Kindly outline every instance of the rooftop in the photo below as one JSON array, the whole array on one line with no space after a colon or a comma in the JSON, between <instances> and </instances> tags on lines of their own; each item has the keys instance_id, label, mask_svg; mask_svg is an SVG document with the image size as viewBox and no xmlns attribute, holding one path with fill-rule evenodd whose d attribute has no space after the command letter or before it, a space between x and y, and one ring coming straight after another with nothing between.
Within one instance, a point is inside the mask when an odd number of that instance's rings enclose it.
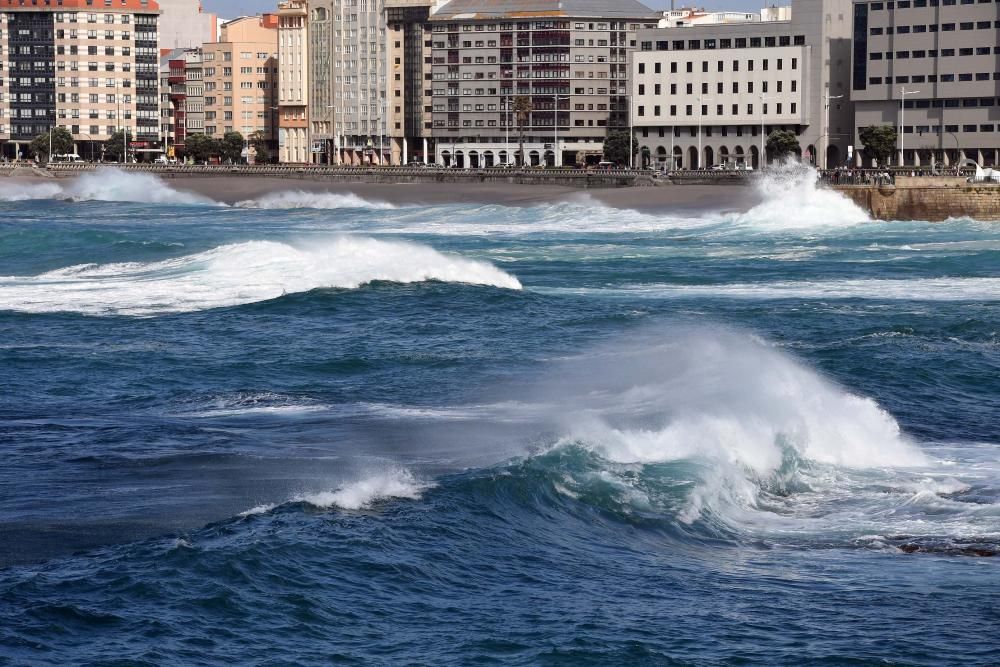
<instances>
[{"instance_id":1,"label":"rooftop","mask_svg":"<svg viewBox=\"0 0 1000 667\"><path fill-rule=\"evenodd\" d=\"M511 19L531 17L586 17L615 19L620 18L628 18L659 17L662 13L654 11L636 0L535 0L451 0L437 11L432 18L436 20L447 19Z\"/></svg>"}]
</instances>

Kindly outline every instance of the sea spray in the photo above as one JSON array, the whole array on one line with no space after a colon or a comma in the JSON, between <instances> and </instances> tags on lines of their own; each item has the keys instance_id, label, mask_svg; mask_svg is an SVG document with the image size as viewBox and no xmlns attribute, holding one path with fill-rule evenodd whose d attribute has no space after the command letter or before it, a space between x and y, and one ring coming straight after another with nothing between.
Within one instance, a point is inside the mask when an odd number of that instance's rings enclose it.
<instances>
[{"instance_id":1,"label":"sea spray","mask_svg":"<svg viewBox=\"0 0 1000 667\"><path fill-rule=\"evenodd\" d=\"M151 315L242 305L321 288L353 289L374 281L409 283L431 280L520 289L519 280L486 262L441 253L428 246L404 242L375 240L368 237L340 236L324 242L314 241L307 249L273 241L254 241L220 246L204 252L151 263L83 264L28 277L16 276L0 277L0 309L28 312L77 312L91 314Z\"/></svg>"},{"instance_id":2,"label":"sea spray","mask_svg":"<svg viewBox=\"0 0 1000 667\"><path fill-rule=\"evenodd\" d=\"M422 492L434 485L418 480L408 469L391 467L386 469L366 474L359 479L343 484L333 491L300 494L293 499L320 508L337 508L349 510L356 510L369 507L378 502L394 499L406 499L415 500L420 498Z\"/></svg>"},{"instance_id":3,"label":"sea spray","mask_svg":"<svg viewBox=\"0 0 1000 667\"><path fill-rule=\"evenodd\" d=\"M819 173L813 168L793 160L789 160L761 172L757 177L756 186L763 201L746 212L732 216L730 220L736 225L755 228L765 231L799 230L825 227L840 228L870 221L867 213L843 195L818 184Z\"/></svg>"}]
</instances>

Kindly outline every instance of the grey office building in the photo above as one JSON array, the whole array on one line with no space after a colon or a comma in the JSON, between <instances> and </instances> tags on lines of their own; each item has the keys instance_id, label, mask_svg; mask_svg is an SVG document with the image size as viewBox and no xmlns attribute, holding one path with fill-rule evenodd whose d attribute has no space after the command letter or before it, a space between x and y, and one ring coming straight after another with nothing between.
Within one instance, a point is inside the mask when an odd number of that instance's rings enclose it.
<instances>
[{"instance_id":1,"label":"grey office building","mask_svg":"<svg viewBox=\"0 0 1000 667\"><path fill-rule=\"evenodd\" d=\"M856 114L856 132L867 126L885 124L898 127L897 152L893 163L909 165L952 164L967 157L982 165L997 165L1000 148L1000 112L998 94L1000 83L1000 4L989 0L885 0L877 2L855 2L852 85ZM872 164L869 156L858 153L857 164Z\"/></svg>"},{"instance_id":2,"label":"grey office building","mask_svg":"<svg viewBox=\"0 0 1000 667\"><path fill-rule=\"evenodd\" d=\"M760 166L768 134L779 129L797 134L802 159L817 165L834 166L844 163L853 137L850 93L851 0L797 0L791 4L790 19L782 20L786 12L765 12L762 20L736 23L706 23L639 31L639 49L632 53L632 119L644 162L659 168L707 168L717 164Z\"/></svg>"}]
</instances>

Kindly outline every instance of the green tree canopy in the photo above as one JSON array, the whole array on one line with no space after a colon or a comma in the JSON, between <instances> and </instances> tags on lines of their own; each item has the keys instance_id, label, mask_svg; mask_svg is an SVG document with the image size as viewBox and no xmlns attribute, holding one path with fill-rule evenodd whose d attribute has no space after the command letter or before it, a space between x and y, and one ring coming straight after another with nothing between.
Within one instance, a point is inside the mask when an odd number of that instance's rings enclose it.
<instances>
[{"instance_id":1,"label":"green tree canopy","mask_svg":"<svg viewBox=\"0 0 1000 667\"><path fill-rule=\"evenodd\" d=\"M124 158L126 144L127 140L124 131L117 131L104 143L102 152L104 160L116 162L121 162Z\"/></svg>"},{"instance_id":2,"label":"green tree canopy","mask_svg":"<svg viewBox=\"0 0 1000 667\"><path fill-rule=\"evenodd\" d=\"M207 162L212 155L219 154L219 142L215 139L204 134L198 133L186 135L184 143L184 154L197 162Z\"/></svg>"},{"instance_id":3,"label":"green tree canopy","mask_svg":"<svg viewBox=\"0 0 1000 667\"><path fill-rule=\"evenodd\" d=\"M865 150L869 156L877 160L880 165L885 165L896 150L896 140L897 136L896 127L889 125L873 125L861 129L859 136Z\"/></svg>"},{"instance_id":4,"label":"green tree canopy","mask_svg":"<svg viewBox=\"0 0 1000 667\"><path fill-rule=\"evenodd\" d=\"M768 136L766 144L766 149L769 155L775 160L780 160L791 154L795 153L800 147L795 133L790 131L774 131Z\"/></svg>"},{"instance_id":5,"label":"green tree canopy","mask_svg":"<svg viewBox=\"0 0 1000 667\"><path fill-rule=\"evenodd\" d=\"M46 162L50 160L49 149L50 151L50 135L51 137L51 150L54 155L60 155L73 153L75 143L72 134L64 127L60 126L56 126L48 132L40 135L33 140L30 146L31 153L39 159Z\"/></svg>"},{"instance_id":6,"label":"green tree canopy","mask_svg":"<svg viewBox=\"0 0 1000 667\"><path fill-rule=\"evenodd\" d=\"M250 146L253 147L255 154L255 162L259 164L270 162L271 158L270 149L269 149L265 132L261 130L257 130L249 135L247 138Z\"/></svg>"},{"instance_id":7,"label":"green tree canopy","mask_svg":"<svg viewBox=\"0 0 1000 667\"><path fill-rule=\"evenodd\" d=\"M638 140L632 137L630 154L629 140L630 136L629 131L617 130L608 133L603 145L603 155L605 161L611 162L621 165L630 165L630 155L634 155L638 150Z\"/></svg>"},{"instance_id":8,"label":"green tree canopy","mask_svg":"<svg viewBox=\"0 0 1000 667\"><path fill-rule=\"evenodd\" d=\"M234 163L240 162L242 158L242 152L245 146L244 137L239 131L230 131L225 133L223 138L220 143L218 148L220 157L224 160Z\"/></svg>"}]
</instances>

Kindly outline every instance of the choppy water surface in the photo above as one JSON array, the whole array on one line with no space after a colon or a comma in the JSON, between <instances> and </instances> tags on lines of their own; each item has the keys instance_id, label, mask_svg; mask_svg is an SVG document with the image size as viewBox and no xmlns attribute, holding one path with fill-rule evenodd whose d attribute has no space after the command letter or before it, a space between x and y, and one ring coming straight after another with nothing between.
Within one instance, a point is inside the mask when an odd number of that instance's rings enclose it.
<instances>
[{"instance_id":1,"label":"choppy water surface","mask_svg":"<svg viewBox=\"0 0 1000 667\"><path fill-rule=\"evenodd\" d=\"M229 207L169 189L148 176L109 173L62 183L0 188L0 664L567 664L998 664L1000 657L1000 225L960 220L940 224L871 222L854 206L802 178L769 182L764 203L746 213L649 214L607 209L588 201L527 208L468 205L402 208L345 195L286 192Z\"/></svg>"}]
</instances>

